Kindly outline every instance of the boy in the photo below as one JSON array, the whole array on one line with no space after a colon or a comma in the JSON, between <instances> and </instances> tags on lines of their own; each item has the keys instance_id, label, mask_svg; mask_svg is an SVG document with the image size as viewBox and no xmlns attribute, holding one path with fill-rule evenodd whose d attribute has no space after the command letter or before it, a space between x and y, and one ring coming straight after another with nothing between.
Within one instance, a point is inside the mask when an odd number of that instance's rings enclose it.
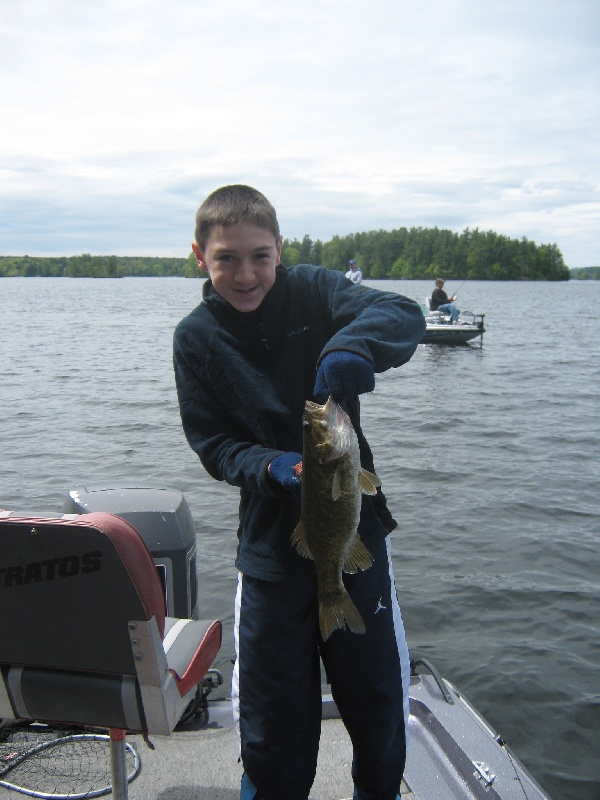
<instances>
[{"instance_id":1,"label":"boy","mask_svg":"<svg viewBox=\"0 0 600 800\"><path fill-rule=\"evenodd\" d=\"M341 273L305 264L285 270L280 261L282 240L274 208L260 192L243 185L222 187L207 198L197 212L194 251L199 267L208 273L201 304L178 324L174 338L174 368L185 436L212 477L241 488L237 561L239 576L235 612L236 657L232 693L244 769L240 800L307 800L316 769L321 717L320 656L323 661L334 697L353 742L353 774L355 800L395 800L404 769L408 707L408 653L392 574L388 534L395 526L382 493L363 497L359 534L375 560L370 570L343 579L368 628L362 636L339 629L324 643L319 635L314 564L299 555L289 540L300 516L300 481L293 468L301 459L303 410L307 398L323 403L330 394L347 409L359 439L362 466L374 473L371 451L360 427L358 394L374 390L374 374L409 361L426 328L419 305L398 295L356 286Z\"/></svg>"}]
</instances>

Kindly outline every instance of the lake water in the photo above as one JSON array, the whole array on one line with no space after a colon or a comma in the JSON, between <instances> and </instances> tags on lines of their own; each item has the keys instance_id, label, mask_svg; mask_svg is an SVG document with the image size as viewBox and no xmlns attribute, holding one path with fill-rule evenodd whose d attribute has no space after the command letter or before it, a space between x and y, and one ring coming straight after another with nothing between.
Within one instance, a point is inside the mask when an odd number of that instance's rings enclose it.
<instances>
[{"instance_id":1,"label":"lake water","mask_svg":"<svg viewBox=\"0 0 600 800\"><path fill-rule=\"evenodd\" d=\"M600 282L540 283L467 282L460 291L457 306L487 315L483 347L420 346L409 364L378 377L375 392L362 400L363 422L391 508L400 524L392 536L396 578L411 652L429 658L476 706L555 800L600 800L600 339L597 320ZM0 280L0 507L28 513L59 513L68 490L77 487L159 486L182 489L195 517L198 540L199 599L202 615L222 617L226 631L218 667L230 675L238 492L207 477L181 432L171 362L173 326L200 301L201 281L172 278L114 280L18 278ZM422 301L433 287L426 281L368 282Z\"/></svg>"}]
</instances>

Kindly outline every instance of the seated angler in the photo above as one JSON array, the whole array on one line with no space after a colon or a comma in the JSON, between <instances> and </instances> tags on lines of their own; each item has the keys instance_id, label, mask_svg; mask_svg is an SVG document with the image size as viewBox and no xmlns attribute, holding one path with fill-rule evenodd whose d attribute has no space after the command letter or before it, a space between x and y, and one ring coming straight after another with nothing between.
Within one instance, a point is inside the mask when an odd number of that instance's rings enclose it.
<instances>
[{"instance_id":1,"label":"seated angler","mask_svg":"<svg viewBox=\"0 0 600 800\"><path fill-rule=\"evenodd\" d=\"M457 323L459 318L460 312L453 301L456 298L453 296L449 298L443 289L444 279L437 279L435 282L435 288L431 296L430 307L430 311L439 311L450 316L453 323Z\"/></svg>"}]
</instances>

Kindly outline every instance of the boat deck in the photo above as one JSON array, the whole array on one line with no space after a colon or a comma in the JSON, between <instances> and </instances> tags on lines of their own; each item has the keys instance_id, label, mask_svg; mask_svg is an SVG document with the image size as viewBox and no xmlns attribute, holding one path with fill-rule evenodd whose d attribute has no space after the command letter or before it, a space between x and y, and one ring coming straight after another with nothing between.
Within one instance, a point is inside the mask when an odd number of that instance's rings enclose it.
<instances>
[{"instance_id":1,"label":"boat deck","mask_svg":"<svg viewBox=\"0 0 600 800\"><path fill-rule=\"evenodd\" d=\"M410 689L409 748L401 795L403 800L548 800L548 795L539 787L498 736L450 682L428 675L412 675ZM129 734L127 740L139 753L141 770L129 786L129 800L238 800L243 769L238 759L238 743L229 700L209 700L208 718L201 716L177 730L170 737L151 736L155 749L150 749L141 735ZM317 773L309 800L351 800L353 788L351 774L352 746L330 694L323 697L322 731ZM52 786L62 786L62 778L83 781L86 770L78 777L76 769L83 752L75 750L70 755L76 765L58 761L59 767L54 767L54 750L50 762L31 760L33 769L25 773L11 772L9 780L21 791L28 787L39 789L49 778ZM0 788L0 800L16 796L9 786ZM38 794L33 796L67 797L63 794ZM91 751L85 751L85 758L92 761ZM104 751L107 758L109 749L107 742Z\"/></svg>"},{"instance_id":2,"label":"boat deck","mask_svg":"<svg viewBox=\"0 0 600 800\"><path fill-rule=\"evenodd\" d=\"M177 731L170 737L152 737L155 751L149 750L140 736L128 736L128 742L135 743L142 760L141 774L129 785L129 800L239 800L242 766L238 762L238 745L235 728L212 727L209 719L209 727L202 730ZM350 775L351 745L343 723L338 719L323 720L317 776L309 800L340 800L352 797L352 780Z\"/></svg>"},{"instance_id":3,"label":"boat deck","mask_svg":"<svg viewBox=\"0 0 600 800\"><path fill-rule=\"evenodd\" d=\"M401 794L402 800L517 800L549 800L548 796L527 772L497 735L448 681L437 682L431 675L411 677L408 757ZM141 736L129 735L128 741L136 746L142 762L141 774L130 785L129 800L238 800L242 771L238 758L238 744L229 700L210 702L208 722L202 720L174 733L171 737L154 737L155 751L149 750ZM348 735L330 695L325 695L317 775L310 794L310 800L349 800L354 792L351 774L352 748Z\"/></svg>"}]
</instances>

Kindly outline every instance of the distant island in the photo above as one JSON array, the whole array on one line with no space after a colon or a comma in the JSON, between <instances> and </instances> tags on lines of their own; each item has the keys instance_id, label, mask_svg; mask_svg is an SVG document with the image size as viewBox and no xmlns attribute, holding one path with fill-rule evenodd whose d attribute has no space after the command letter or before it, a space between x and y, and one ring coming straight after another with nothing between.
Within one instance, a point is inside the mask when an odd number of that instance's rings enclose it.
<instances>
[{"instance_id":1,"label":"distant island","mask_svg":"<svg viewBox=\"0 0 600 800\"><path fill-rule=\"evenodd\" d=\"M579 268L574 268L570 270L571 276L572 279L581 280L600 280L600 266L591 266L593 267Z\"/></svg>"},{"instance_id":2,"label":"distant island","mask_svg":"<svg viewBox=\"0 0 600 800\"><path fill-rule=\"evenodd\" d=\"M541 280L564 281L573 278L598 278L599 266L569 271L556 244L537 244L525 238L515 239L490 231L484 232L467 228L460 234L447 229L414 227L409 229L404 227L389 231L381 230L337 236L326 242L314 241L306 234L302 240L284 239L282 250L282 263L287 266L302 263L318 264L345 272L350 258L355 259L367 279L434 279L440 276L446 279L461 280ZM143 256L134 257L85 255L53 257L19 256L0 256L0 277L94 277L99 278L180 276L201 277L192 252L186 258Z\"/></svg>"}]
</instances>

